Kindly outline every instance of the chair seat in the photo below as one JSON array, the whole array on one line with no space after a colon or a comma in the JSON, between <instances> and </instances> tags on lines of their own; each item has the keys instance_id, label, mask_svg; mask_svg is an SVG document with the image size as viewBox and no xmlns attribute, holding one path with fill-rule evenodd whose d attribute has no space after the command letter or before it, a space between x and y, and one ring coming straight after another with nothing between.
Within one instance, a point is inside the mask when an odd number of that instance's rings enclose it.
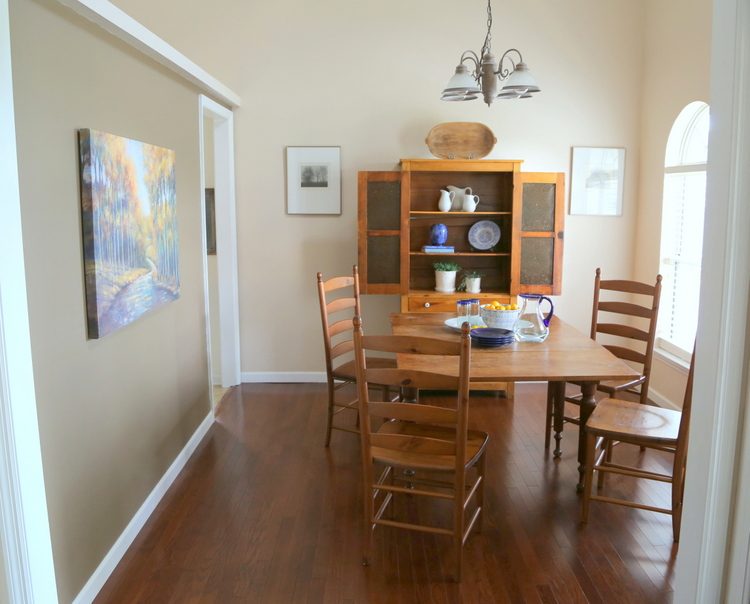
<instances>
[{"instance_id":1,"label":"chair seat","mask_svg":"<svg viewBox=\"0 0 750 604\"><path fill-rule=\"evenodd\" d=\"M333 369L332 373L334 378L337 379L351 381L356 381L356 364L354 360L352 360ZM384 358L380 357L373 357L371 358L367 358L366 362L368 368L395 368L397 367L395 359Z\"/></svg>"},{"instance_id":2,"label":"chair seat","mask_svg":"<svg viewBox=\"0 0 750 604\"><path fill-rule=\"evenodd\" d=\"M598 383L597 390L611 394L632 388L641 385L645 380L645 376L640 377L627 382L605 381ZM565 398L570 402L574 402L580 399L580 394ZM581 382L573 381L568 383L570 383L580 387L584 384Z\"/></svg>"},{"instance_id":3,"label":"chair seat","mask_svg":"<svg viewBox=\"0 0 750 604\"><path fill-rule=\"evenodd\" d=\"M451 427L434 426L395 420L386 422L378 429L377 434L398 434L417 437L413 440L404 442L402 448L394 449L373 446L371 450L373 460L393 466L441 471L451 471L455 469L455 455L432 454L420 452L420 438L451 442L455 442L455 429ZM484 432L472 430L468 430L466 448L466 468L471 467L479 458L485 449L489 436Z\"/></svg>"},{"instance_id":4,"label":"chair seat","mask_svg":"<svg viewBox=\"0 0 750 604\"><path fill-rule=\"evenodd\" d=\"M597 404L586 424L586 429L589 433L616 438L616 439L670 445L675 444L677 440L681 415L678 411L616 399L606 399Z\"/></svg>"}]
</instances>

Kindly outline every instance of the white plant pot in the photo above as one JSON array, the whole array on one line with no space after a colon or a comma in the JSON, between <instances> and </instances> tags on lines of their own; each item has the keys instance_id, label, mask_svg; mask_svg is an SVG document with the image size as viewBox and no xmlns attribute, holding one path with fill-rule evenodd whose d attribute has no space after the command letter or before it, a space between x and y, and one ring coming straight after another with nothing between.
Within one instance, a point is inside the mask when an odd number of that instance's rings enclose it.
<instances>
[{"instance_id":1,"label":"white plant pot","mask_svg":"<svg viewBox=\"0 0 750 604\"><path fill-rule=\"evenodd\" d=\"M435 271L436 286L435 290L442 293L451 293L455 292L455 284L457 271Z\"/></svg>"},{"instance_id":2,"label":"white plant pot","mask_svg":"<svg viewBox=\"0 0 750 604\"><path fill-rule=\"evenodd\" d=\"M481 277L465 277L466 293L481 293L480 287Z\"/></svg>"}]
</instances>

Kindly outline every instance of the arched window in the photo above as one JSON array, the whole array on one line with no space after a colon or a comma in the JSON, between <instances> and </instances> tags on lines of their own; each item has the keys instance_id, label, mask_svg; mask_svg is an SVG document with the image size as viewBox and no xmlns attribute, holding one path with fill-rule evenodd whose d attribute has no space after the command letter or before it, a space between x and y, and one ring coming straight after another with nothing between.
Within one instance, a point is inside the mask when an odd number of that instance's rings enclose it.
<instances>
[{"instance_id":1,"label":"arched window","mask_svg":"<svg viewBox=\"0 0 750 604\"><path fill-rule=\"evenodd\" d=\"M683 109L673 124L666 147L661 236L660 273L664 276L656 345L663 350L687 360L692 349L697 326L705 201L707 154L709 123L709 105L697 101L689 104Z\"/></svg>"}]
</instances>

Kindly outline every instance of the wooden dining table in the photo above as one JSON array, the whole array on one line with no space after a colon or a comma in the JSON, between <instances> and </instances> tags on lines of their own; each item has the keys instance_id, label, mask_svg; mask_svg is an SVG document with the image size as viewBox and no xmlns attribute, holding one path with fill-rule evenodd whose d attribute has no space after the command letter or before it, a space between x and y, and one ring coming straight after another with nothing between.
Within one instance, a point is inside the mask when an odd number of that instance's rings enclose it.
<instances>
[{"instance_id":1,"label":"wooden dining table","mask_svg":"<svg viewBox=\"0 0 750 604\"><path fill-rule=\"evenodd\" d=\"M585 469L586 443L583 427L596 405L595 395L598 382L612 380L623 382L639 377L640 373L616 357L597 342L555 316L551 319L549 337L543 342L515 342L499 348L483 348L473 344L471 354L470 379L473 384L500 382L541 381L549 383L554 403L555 458L561 455L560 445L563 423L565 384L569 382L581 383L581 426L578 445L579 478L578 489L582 489ZM452 313L391 313L392 332L396 335L422 336L447 340L457 340L461 334L445 325L446 320L456 316ZM409 369L443 373L447 375L458 375L458 360L454 358L404 354L397 357L398 366Z\"/></svg>"}]
</instances>

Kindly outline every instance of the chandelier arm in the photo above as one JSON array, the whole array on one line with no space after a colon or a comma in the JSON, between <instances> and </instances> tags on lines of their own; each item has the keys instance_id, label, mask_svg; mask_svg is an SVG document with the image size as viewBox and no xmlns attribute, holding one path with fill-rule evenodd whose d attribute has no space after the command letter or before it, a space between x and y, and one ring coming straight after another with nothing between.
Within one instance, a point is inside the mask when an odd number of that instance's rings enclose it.
<instances>
[{"instance_id":1,"label":"chandelier arm","mask_svg":"<svg viewBox=\"0 0 750 604\"><path fill-rule=\"evenodd\" d=\"M481 66L481 62L477 54L472 50L467 50L462 53L460 61L461 65L462 64L467 61L474 63L474 73L478 76Z\"/></svg>"},{"instance_id":2,"label":"chandelier arm","mask_svg":"<svg viewBox=\"0 0 750 604\"><path fill-rule=\"evenodd\" d=\"M502 81L505 79L515 70L517 63L523 62L522 56L519 50L512 48L505 51L498 64L499 67L496 73ZM509 69L503 67L506 57L512 67ZM510 56L511 53L516 53L518 56L518 61L514 61Z\"/></svg>"}]
</instances>

